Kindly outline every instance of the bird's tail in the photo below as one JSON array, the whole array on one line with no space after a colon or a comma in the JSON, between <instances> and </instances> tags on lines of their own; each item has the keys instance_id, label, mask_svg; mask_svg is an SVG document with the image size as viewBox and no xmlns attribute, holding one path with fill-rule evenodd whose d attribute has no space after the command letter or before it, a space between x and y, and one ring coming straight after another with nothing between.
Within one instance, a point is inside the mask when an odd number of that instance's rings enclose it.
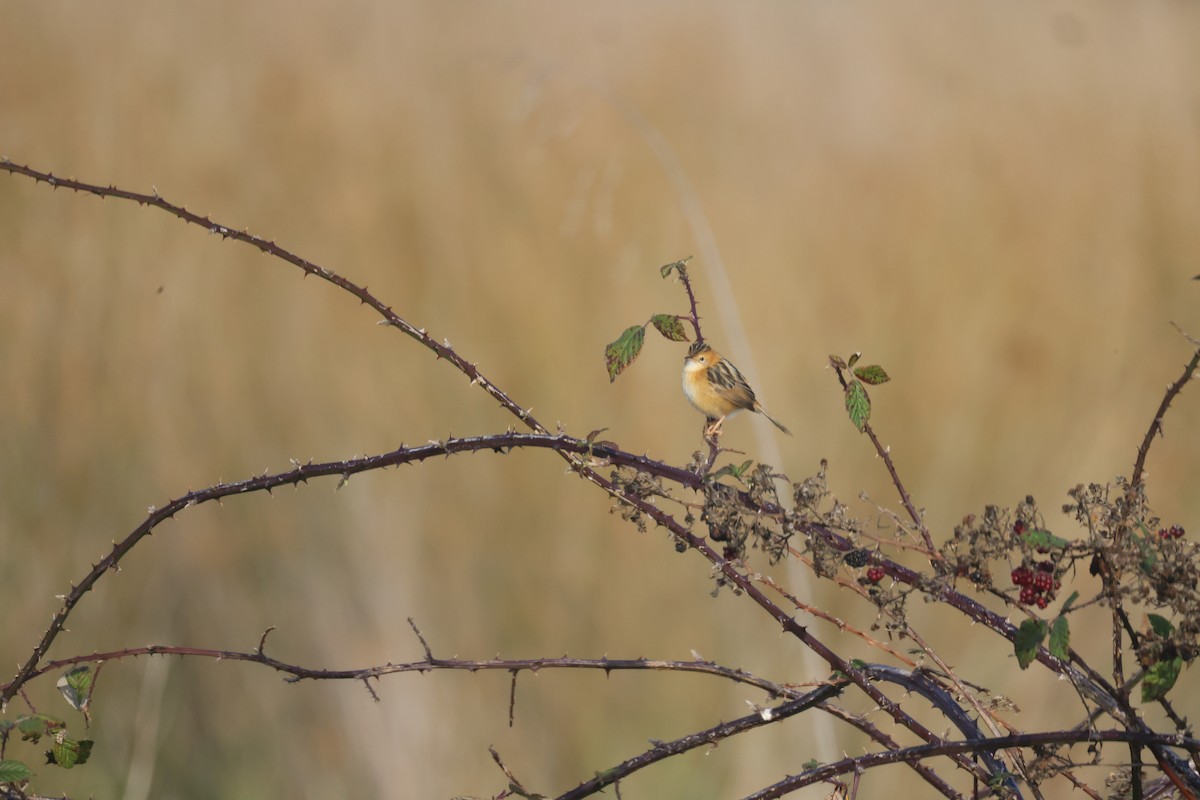
<instances>
[{"instance_id":1,"label":"bird's tail","mask_svg":"<svg viewBox=\"0 0 1200 800\"><path fill-rule=\"evenodd\" d=\"M784 433L788 435L792 435L791 431L781 423L770 415L760 406L756 410L761 413L771 422Z\"/></svg>"}]
</instances>

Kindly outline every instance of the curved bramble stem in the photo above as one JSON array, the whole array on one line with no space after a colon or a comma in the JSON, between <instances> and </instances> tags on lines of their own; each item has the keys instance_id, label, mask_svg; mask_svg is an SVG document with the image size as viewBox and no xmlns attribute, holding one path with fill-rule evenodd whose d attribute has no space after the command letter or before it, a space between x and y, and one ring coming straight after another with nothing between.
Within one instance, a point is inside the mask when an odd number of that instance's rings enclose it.
<instances>
[{"instance_id":1,"label":"curved bramble stem","mask_svg":"<svg viewBox=\"0 0 1200 800\"><path fill-rule=\"evenodd\" d=\"M760 689L772 698L795 700L807 695L792 686L773 682L744 671L704 660L685 661L643 658L629 659L598 658L594 659L566 657L515 659L478 659L438 658L429 653L423 660L338 670L308 667L279 660L258 649L249 652L184 646L150 645L73 656L49 661L37 669L33 677L79 664L100 664L110 661L147 656L180 656L255 663L285 674L289 683L311 680L350 680L375 679L389 675L439 670L476 672L493 671L587 670L608 672L629 671L658 671L704 674Z\"/></svg>"},{"instance_id":2,"label":"curved bramble stem","mask_svg":"<svg viewBox=\"0 0 1200 800\"><path fill-rule=\"evenodd\" d=\"M1197 368L1200 364L1200 347L1199 345L1178 379L1169 385L1137 452L1129 488L1137 490L1143 483L1145 463L1155 436L1161 433L1163 420L1171 403L1184 387L1194 376ZM1194 341L1185 334L1189 341Z\"/></svg>"},{"instance_id":3,"label":"curved bramble stem","mask_svg":"<svg viewBox=\"0 0 1200 800\"><path fill-rule=\"evenodd\" d=\"M1200 744L1200 740L1178 735L1120 730L1101 731L1062 731L1012 735L982 739L921 745L848 758L789 777L747 797L743 800L772 800L809 785L831 780L837 776L888 764L920 761L930 757L975 752L988 752L1017 747L1040 747L1052 745L1103 742L1131 742L1147 746L1190 748Z\"/></svg>"},{"instance_id":4,"label":"curved bramble stem","mask_svg":"<svg viewBox=\"0 0 1200 800\"><path fill-rule=\"evenodd\" d=\"M878 455L883 461L898 492L902 503L921 535L927 549L931 554L931 562L943 560L933 542L932 537L923 517L916 508L898 473L890 455L890 450L882 445L869 422L863 422L862 431L868 436ZM834 365L834 372L843 390L847 390L849 386L843 371L843 366Z\"/></svg>"},{"instance_id":5,"label":"curved bramble stem","mask_svg":"<svg viewBox=\"0 0 1200 800\"><path fill-rule=\"evenodd\" d=\"M780 705L667 742L656 743L653 747L613 767L603 770L594 778L558 796L557 800L577 800L597 794L635 772L662 760L696 748L712 746L729 737L767 725L777 723L823 703L841 691L841 685L828 684L810 692L804 698L788 701Z\"/></svg>"},{"instance_id":6,"label":"curved bramble stem","mask_svg":"<svg viewBox=\"0 0 1200 800\"><path fill-rule=\"evenodd\" d=\"M157 191L147 194L60 177L17 164L6 158L0 158L0 170L28 177L56 188L61 187L100 197L126 200L158 209L222 237L246 244L300 269L304 273L328 282L348 293L379 314L382 323L399 330L431 351L440 360L444 360L466 376L472 385L477 385L533 432L545 434L550 432L532 414L530 409L521 405L484 375L475 364L463 357L452 348L447 339L440 342L424 328L419 328L404 319L367 289L334 271L311 262L269 240L236 229L191 212L182 206L168 202ZM584 478L602 487L595 475L577 455L561 451L560 455Z\"/></svg>"},{"instance_id":7,"label":"curved bramble stem","mask_svg":"<svg viewBox=\"0 0 1200 800\"><path fill-rule=\"evenodd\" d=\"M700 487L700 478L690 471L610 447L563 435L507 433L489 436L456 438L411 448L403 447L388 453L356 459L319 463L297 464L290 470L217 485L188 493L152 510L143 522L111 549L64 597L63 603L30 656L14 678L0 690L0 704L7 703L18 688L39 672L37 666L64 627L74 608L105 574L114 569L133 548L160 525L186 509L212 501L302 483L314 478L330 476L346 477L363 472L465 452L490 451L501 453L517 448L543 448L581 458L598 459L635 468L695 488ZM620 494L607 480L596 476L610 493Z\"/></svg>"},{"instance_id":8,"label":"curved bramble stem","mask_svg":"<svg viewBox=\"0 0 1200 800\"><path fill-rule=\"evenodd\" d=\"M700 325L700 318L698 314L698 305L686 266L692 257L688 256L675 264L686 293L689 302L690 314L687 318L692 324L697 342L704 341Z\"/></svg>"}]
</instances>

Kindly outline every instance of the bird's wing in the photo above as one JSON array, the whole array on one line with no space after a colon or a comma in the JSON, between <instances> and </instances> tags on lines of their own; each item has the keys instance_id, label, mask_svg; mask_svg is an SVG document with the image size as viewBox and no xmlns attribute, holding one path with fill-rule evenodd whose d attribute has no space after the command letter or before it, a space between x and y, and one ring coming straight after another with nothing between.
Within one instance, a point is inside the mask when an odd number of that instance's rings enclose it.
<instances>
[{"instance_id":1,"label":"bird's wing","mask_svg":"<svg viewBox=\"0 0 1200 800\"><path fill-rule=\"evenodd\" d=\"M756 402L755 395L738 369L728 361L722 360L707 371L710 383L717 394L739 408L754 409Z\"/></svg>"}]
</instances>

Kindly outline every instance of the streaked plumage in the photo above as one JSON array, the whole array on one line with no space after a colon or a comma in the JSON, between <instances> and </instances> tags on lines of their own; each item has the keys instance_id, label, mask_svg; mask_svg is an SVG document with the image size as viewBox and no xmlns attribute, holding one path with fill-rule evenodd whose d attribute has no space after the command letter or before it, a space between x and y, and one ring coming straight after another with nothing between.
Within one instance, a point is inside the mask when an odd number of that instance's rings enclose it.
<instances>
[{"instance_id":1,"label":"streaked plumage","mask_svg":"<svg viewBox=\"0 0 1200 800\"><path fill-rule=\"evenodd\" d=\"M711 437L718 432L725 418L742 409L761 413L783 432L790 435L790 431L767 413L738 369L704 342L695 342L685 358L682 381L685 394L692 405L707 417L710 423L705 433Z\"/></svg>"}]
</instances>

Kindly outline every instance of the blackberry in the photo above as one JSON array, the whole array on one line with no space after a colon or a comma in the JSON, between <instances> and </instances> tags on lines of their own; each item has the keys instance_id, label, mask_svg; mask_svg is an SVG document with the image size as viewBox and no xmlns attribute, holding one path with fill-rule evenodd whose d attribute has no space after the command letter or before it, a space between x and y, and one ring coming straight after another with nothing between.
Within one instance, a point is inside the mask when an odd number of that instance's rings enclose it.
<instances>
[{"instance_id":1,"label":"blackberry","mask_svg":"<svg viewBox=\"0 0 1200 800\"><path fill-rule=\"evenodd\" d=\"M843 559L848 566L855 568L860 568L866 565L869 561L870 554L868 550L863 548L858 548L850 551L846 553Z\"/></svg>"}]
</instances>

